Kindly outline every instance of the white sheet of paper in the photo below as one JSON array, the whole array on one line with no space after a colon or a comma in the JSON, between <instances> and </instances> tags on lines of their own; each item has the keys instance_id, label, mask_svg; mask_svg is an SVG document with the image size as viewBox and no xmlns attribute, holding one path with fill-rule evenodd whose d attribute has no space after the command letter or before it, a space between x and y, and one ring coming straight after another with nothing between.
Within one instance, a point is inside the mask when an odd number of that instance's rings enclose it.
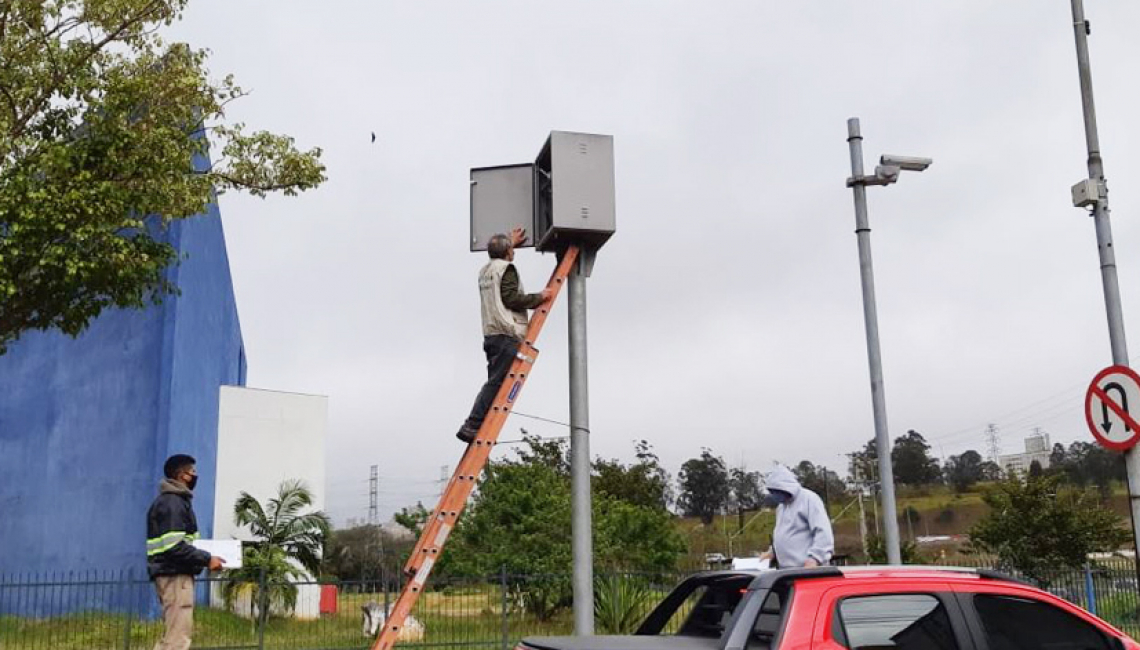
<instances>
[{"instance_id":1,"label":"white sheet of paper","mask_svg":"<svg viewBox=\"0 0 1140 650\"><path fill-rule=\"evenodd\" d=\"M229 569L242 568L242 549L240 540L214 540L200 539L193 542L194 546L209 553L213 556L220 557L224 563L224 568Z\"/></svg>"}]
</instances>

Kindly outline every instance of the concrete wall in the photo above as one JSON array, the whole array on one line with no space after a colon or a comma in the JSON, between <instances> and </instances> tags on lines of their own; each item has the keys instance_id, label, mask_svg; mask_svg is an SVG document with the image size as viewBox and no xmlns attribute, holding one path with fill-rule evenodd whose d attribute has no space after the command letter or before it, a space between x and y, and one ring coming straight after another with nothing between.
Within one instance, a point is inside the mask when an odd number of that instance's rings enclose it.
<instances>
[{"instance_id":1,"label":"concrete wall","mask_svg":"<svg viewBox=\"0 0 1140 650\"><path fill-rule=\"evenodd\" d=\"M176 451L197 456L202 476L194 503L204 537L213 531L215 461L219 386L245 382L245 358L218 207L212 205L206 214L172 223L167 235L173 246L189 257L168 273L182 293L146 310L109 310L76 339L57 333L30 332L14 344L0 360L0 526L0 573L53 573L130 570L145 576L145 514L160 479L162 460Z\"/></svg>"},{"instance_id":2,"label":"concrete wall","mask_svg":"<svg viewBox=\"0 0 1140 650\"><path fill-rule=\"evenodd\" d=\"M233 522L233 505L242 492L247 492L264 504L276 495L282 481L302 479L314 493L313 511L325 508L325 450L328 414L328 397L223 386L220 396L216 485L214 516L214 538L253 540L247 528L239 527ZM315 585L300 585L294 616L301 618L319 618L319 587ZM251 610L247 599L235 604L235 610L247 616ZM214 605L221 605L220 594L214 593Z\"/></svg>"},{"instance_id":3,"label":"concrete wall","mask_svg":"<svg viewBox=\"0 0 1140 650\"><path fill-rule=\"evenodd\" d=\"M302 479L314 493L314 510L323 510L325 505L325 450L328 414L328 397L226 386L222 386L220 396L216 488L217 499L214 511L214 538L252 541L247 529L238 527L233 520L233 505L243 490L263 503L276 495L280 484L285 480Z\"/></svg>"}]
</instances>

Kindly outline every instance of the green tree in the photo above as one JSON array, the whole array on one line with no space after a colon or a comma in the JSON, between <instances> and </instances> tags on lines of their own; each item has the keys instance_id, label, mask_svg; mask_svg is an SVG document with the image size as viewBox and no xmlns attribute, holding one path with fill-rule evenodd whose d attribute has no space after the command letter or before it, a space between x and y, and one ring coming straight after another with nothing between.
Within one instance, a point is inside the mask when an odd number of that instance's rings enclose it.
<instances>
[{"instance_id":1,"label":"green tree","mask_svg":"<svg viewBox=\"0 0 1140 650\"><path fill-rule=\"evenodd\" d=\"M593 489L599 492L632 504L665 510L672 502L672 494L669 474L661 467L659 459L648 442L642 440L635 443L635 454L636 462L628 465L617 459L606 460L599 458L593 463Z\"/></svg>"},{"instance_id":2,"label":"green tree","mask_svg":"<svg viewBox=\"0 0 1140 650\"><path fill-rule=\"evenodd\" d=\"M0 354L25 331L55 329L77 336L105 307L141 307L175 291L164 270L177 261L175 249L162 239L166 223L203 212L218 191L241 190L260 197L276 191L289 195L318 186L325 178L319 150L299 151L289 137L262 131L247 133L244 125L224 123L225 107L245 94L230 76L213 81L207 73L205 52L181 43L166 43L157 33L178 18L189 0L6 0L0 8ZM208 155L208 140L216 144Z\"/></svg>"},{"instance_id":3,"label":"green tree","mask_svg":"<svg viewBox=\"0 0 1140 650\"><path fill-rule=\"evenodd\" d=\"M838 474L823 465L817 466L807 460L803 460L791 469L802 486L810 490L830 503L832 498L841 497L846 493L846 487Z\"/></svg>"},{"instance_id":4,"label":"green tree","mask_svg":"<svg viewBox=\"0 0 1140 650\"><path fill-rule=\"evenodd\" d=\"M543 574L553 577L531 580L518 587L529 611L545 620L570 603L571 592L567 572L572 562L571 539L571 494L569 468L562 460L565 456L565 442L528 439L528 445L516 452L516 458L488 463L477 491L456 528L440 561L439 572L476 577L504 570L513 575ZM615 571L664 571L674 569L686 546L674 525L674 517L661 507L633 503L599 491L592 496L593 538L596 565Z\"/></svg>"},{"instance_id":5,"label":"green tree","mask_svg":"<svg viewBox=\"0 0 1140 650\"><path fill-rule=\"evenodd\" d=\"M404 538L397 539L379 526L365 525L346 529L332 530L326 543L321 565L321 577L345 580L373 580L384 576L396 581L402 567L401 561L411 549L411 542Z\"/></svg>"},{"instance_id":6,"label":"green tree","mask_svg":"<svg viewBox=\"0 0 1140 650\"><path fill-rule=\"evenodd\" d=\"M904 485L927 485L940 482L942 473L938 461L929 454L930 446L922 435L916 431L910 429L906 435L896 438L891 453L892 466L895 482Z\"/></svg>"},{"instance_id":7,"label":"green tree","mask_svg":"<svg viewBox=\"0 0 1140 650\"><path fill-rule=\"evenodd\" d=\"M403 508L393 516L394 522L406 529L416 537L419 537L431 514L424 506L421 502L417 502L415 506Z\"/></svg>"},{"instance_id":8,"label":"green tree","mask_svg":"<svg viewBox=\"0 0 1140 650\"><path fill-rule=\"evenodd\" d=\"M323 548L331 527L328 517L323 511L306 511L312 507L313 495L303 481L289 480L280 484L277 495L263 504L250 494L242 491L234 506L234 520L237 525L247 527L255 541L244 548L242 568L227 572L228 581L222 588L228 606L242 593L250 593L252 605L257 606L262 616L268 614L269 607L259 607L258 602L291 611L295 605L297 592L293 580L317 577L319 573ZM265 593L260 592L258 585L263 582L268 586Z\"/></svg>"},{"instance_id":9,"label":"green tree","mask_svg":"<svg viewBox=\"0 0 1140 650\"><path fill-rule=\"evenodd\" d=\"M1049 571L1061 567L1079 568L1086 562L1089 553L1115 550L1128 541L1130 536L1120 517L1099 505L1094 495L1085 490L1063 489L1058 476L1026 477L1015 475L994 485L982 498L991 511L970 530L970 544L975 551L997 554L1002 563L1021 572L1039 583L1046 584Z\"/></svg>"},{"instance_id":10,"label":"green tree","mask_svg":"<svg viewBox=\"0 0 1140 650\"><path fill-rule=\"evenodd\" d=\"M966 491L976 483L983 479L983 460L980 454L974 450L967 450L961 454L950 456L947 460L945 468L945 477L956 493L961 493Z\"/></svg>"},{"instance_id":11,"label":"green tree","mask_svg":"<svg viewBox=\"0 0 1140 650\"><path fill-rule=\"evenodd\" d=\"M703 448L699 457L687 460L682 466L678 475L679 487L678 504L686 516L697 516L706 525L712 522L714 515L726 506L730 495L728 472L723 459L712 454L711 450Z\"/></svg>"},{"instance_id":12,"label":"green tree","mask_svg":"<svg viewBox=\"0 0 1140 650\"><path fill-rule=\"evenodd\" d=\"M747 471L744 467L731 468L729 477L730 503L739 516L745 512L758 510L762 506L764 497L763 478L759 471Z\"/></svg>"}]
</instances>

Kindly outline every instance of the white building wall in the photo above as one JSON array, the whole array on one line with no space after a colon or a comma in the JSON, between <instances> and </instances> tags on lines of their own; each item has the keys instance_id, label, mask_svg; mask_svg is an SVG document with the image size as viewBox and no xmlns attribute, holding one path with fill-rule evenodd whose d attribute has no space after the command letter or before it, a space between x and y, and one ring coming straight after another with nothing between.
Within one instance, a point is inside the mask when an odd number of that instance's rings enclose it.
<instances>
[{"instance_id":1,"label":"white building wall","mask_svg":"<svg viewBox=\"0 0 1140 650\"><path fill-rule=\"evenodd\" d=\"M314 510L325 509L326 453L325 449L328 415L328 397L226 386L222 386L220 396L214 534L215 539L235 539L253 541L249 531L234 524L233 507L241 492L247 492L263 503L276 495L280 484L285 480L302 479L314 493ZM300 584L295 615L299 618L319 617L319 586Z\"/></svg>"}]
</instances>

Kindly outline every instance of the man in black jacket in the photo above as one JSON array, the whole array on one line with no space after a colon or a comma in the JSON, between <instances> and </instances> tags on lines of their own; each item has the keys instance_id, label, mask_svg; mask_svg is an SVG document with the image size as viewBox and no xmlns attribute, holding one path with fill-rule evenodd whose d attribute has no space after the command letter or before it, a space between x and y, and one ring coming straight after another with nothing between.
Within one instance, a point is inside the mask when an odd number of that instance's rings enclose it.
<instances>
[{"instance_id":1,"label":"man in black jacket","mask_svg":"<svg viewBox=\"0 0 1140 650\"><path fill-rule=\"evenodd\" d=\"M194 547L191 543L199 537L196 518L191 505L192 493L197 481L195 459L187 455L179 454L170 457L164 464L165 479L160 483L159 494L150 507L147 516L147 555L148 573L155 586L163 612L165 633L155 650L186 650L190 649L193 624L194 590L194 577L204 569L215 571L222 569L222 559Z\"/></svg>"}]
</instances>

